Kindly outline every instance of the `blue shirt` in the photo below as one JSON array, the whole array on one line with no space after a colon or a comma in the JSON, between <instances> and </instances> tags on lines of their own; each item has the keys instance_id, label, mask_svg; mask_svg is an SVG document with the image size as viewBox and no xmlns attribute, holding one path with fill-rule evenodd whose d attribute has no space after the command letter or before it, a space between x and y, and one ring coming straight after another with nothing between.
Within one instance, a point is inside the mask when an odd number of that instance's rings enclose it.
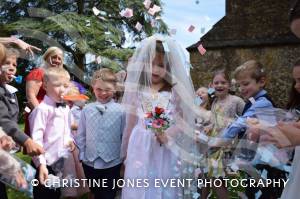
<instances>
[{"instance_id":1,"label":"blue shirt","mask_svg":"<svg viewBox=\"0 0 300 199\"><path fill-rule=\"evenodd\" d=\"M262 108L266 108L266 109L270 108L274 108L271 101L264 97L267 93L266 91L262 89L253 97L255 100L255 102L245 111L243 115L237 118L229 127L224 130L222 134L222 138L231 138L231 139L235 137L242 132L247 128L246 121L246 120L248 117L253 118L255 117L256 110Z\"/></svg>"}]
</instances>

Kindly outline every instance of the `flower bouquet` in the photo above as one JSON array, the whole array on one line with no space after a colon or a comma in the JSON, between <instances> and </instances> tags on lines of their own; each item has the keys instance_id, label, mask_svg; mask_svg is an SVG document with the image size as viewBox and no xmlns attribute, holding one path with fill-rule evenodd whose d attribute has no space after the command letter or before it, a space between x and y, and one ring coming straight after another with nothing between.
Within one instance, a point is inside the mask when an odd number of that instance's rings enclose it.
<instances>
[{"instance_id":1,"label":"flower bouquet","mask_svg":"<svg viewBox=\"0 0 300 199\"><path fill-rule=\"evenodd\" d=\"M151 111L146 113L145 118L145 123L146 129L150 129L153 132L157 134L162 134L170 127L171 123L171 121L170 114L163 108L157 106Z\"/></svg>"}]
</instances>

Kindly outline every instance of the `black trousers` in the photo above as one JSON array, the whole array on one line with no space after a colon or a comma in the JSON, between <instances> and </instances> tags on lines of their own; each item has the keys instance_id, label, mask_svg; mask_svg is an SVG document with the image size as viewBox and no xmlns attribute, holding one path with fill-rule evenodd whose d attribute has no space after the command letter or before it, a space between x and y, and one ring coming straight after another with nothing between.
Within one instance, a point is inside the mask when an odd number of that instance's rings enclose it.
<instances>
[{"instance_id":1,"label":"black trousers","mask_svg":"<svg viewBox=\"0 0 300 199\"><path fill-rule=\"evenodd\" d=\"M84 171L86 178L90 180L91 181L96 180L96 181L100 180L105 179L107 180L105 185L108 187L90 187L91 192L95 195L95 199L114 199L116 195L117 190L116 186L113 190L114 185L113 183L119 179L120 179L120 174L121 164L113 167L112 168L102 169L95 169L83 163L82 163Z\"/></svg>"},{"instance_id":2,"label":"black trousers","mask_svg":"<svg viewBox=\"0 0 300 199\"><path fill-rule=\"evenodd\" d=\"M248 187L246 188L245 193L248 198L249 199L255 199L255 194L260 190L262 194L259 198L260 199L275 199L280 198L281 195L284 188L283 184L282 186L278 187L265 187L261 188L255 187ZM256 164L256 169L260 171L263 171L264 169L268 172L267 177L269 179L277 180L282 179L286 180L286 172L283 171L269 166L268 165L264 165L258 164L257 166Z\"/></svg>"},{"instance_id":3,"label":"black trousers","mask_svg":"<svg viewBox=\"0 0 300 199\"><path fill-rule=\"evenodd\" d=\"M60 199L60 197L61 193L59 188L57 189L52 189L48 188L43 185L39 184L38 186L33 187L33 193L34 199ZM48 172L48 174L51 174L55 175L55 174L51 167L47 166ZM39 179L39 171L40 170L36 169L37 171L35 177L35 179ZM36 166L32 163L31 165L34 167Z\"/></svg>"},{"instance_id":4,"label":"black trousers","mask_svg":"<svg viewBox=\"0 0 300 199\"><path fill-rule=\"evenodd\" d=\"M4 183L0 182L0 199L8 199L6 191L6 187Z\"/></svg>"}]
</instances>

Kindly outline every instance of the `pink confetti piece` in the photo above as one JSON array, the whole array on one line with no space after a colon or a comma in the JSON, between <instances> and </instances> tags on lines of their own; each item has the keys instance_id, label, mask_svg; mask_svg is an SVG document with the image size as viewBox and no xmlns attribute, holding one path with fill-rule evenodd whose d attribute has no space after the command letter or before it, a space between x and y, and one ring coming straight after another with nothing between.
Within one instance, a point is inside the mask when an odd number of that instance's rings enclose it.
<instances>
[{"instance_id":1,"label":"pink confetti piece","mask_svg":"<svg viewBox=\"0 0 300 199\"><path fill-rule=\"evenodd\" d=\"M155 5L151 8L155 10L155 12L160 12L161 11L161 7L154 4Z\"/></svg>"},{"instance_id":2,"label":"pink confetti piece","mask_svg":"<svg viewBox=\"0 0 300 199\"><path fill-rule=\"evenodd\" d=\"M156 12L155 11L153 8L150 8L148 11L149 14L153 16L154 16Z\"/></svg>"},{"instance_id":3,"label":"pink confetti piece","mask_svg":"<svg viewBox=\"0 0 300 199\"><path fill-rule=\"evenodd\" d=\"M146 9L149 9L151 4L151 0L145 0L143 3Z\"/></svg>"},{"instance_id":4,"label":"pink confetti piece","mask_svg":"<svg viewBox=\"0 0 300 199\"><path fill-rule=\"evenodd\" d=\"M193 32L195 28L195 26L191 25L190 26L188 29L189 32Z\"/></svg>"},{"instance_id":5,"label":"pink confetti piece","mask_svg":"<svg viewBox=\"0 0 300 199\"><path fill-rule=\"evenodd\" d=\"M136 29L140 32L142 28L142 26L138 21L135 26Z\"/></svg>"},{"instance_id":6,"label":"pink confetti piece","mask_svg":"<svg viewBox=\"0 0 300 199\"><path fill-rule=\"evenodd\" d=\"M206 53L206 49L204 48L202 44L200 44L197 48L200 54L203 55Z\"/></svg>"},{"instance_id":7,"label":"pink confetti piece","mask_svg":"<svg viewBox=\"0 0 300 199\"><path fill-rule=\"evenodd\" d=\"M122 16L127 18L131 18L133 15L133 10L129 8L125 8L127 9L121 11L120 14Z\"/></svg>"}]
</instances>

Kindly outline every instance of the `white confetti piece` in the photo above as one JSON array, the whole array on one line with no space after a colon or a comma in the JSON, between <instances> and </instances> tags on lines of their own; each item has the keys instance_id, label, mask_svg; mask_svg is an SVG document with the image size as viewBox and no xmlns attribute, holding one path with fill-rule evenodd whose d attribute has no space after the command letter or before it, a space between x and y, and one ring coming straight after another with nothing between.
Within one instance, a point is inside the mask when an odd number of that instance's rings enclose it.
<instances>
[{"instance_id":1,"label":"white confetti piece","mask_svg":"<svg viewBox=\"0 0 300 199\"><path fill-rule=\"evenodd\" d=\"M161 7L156 5L155 3L154 6L151 8L155 10L155 12L160 12L161 11Z\"/></svg>"},{"instance_id":2,"label":"white confetti piece","mask_svg":"<svg viewBox=\"0 0 300 199\"><path fill-rule=\"evenodd\" d=\"M149 14L153 16L155 15L155 10L152 8L151 7L148 11Z\"/></svg>"},{"instance_id":3,"label":"white confetti piece","mask_svg":"<svg viewBox=\"0 0 300 199\"><path fill-rule=\"evenodd\" d=\"M249 97L249 101L253 104L255 103L255 100L252 96L250 99Z\"/></svg>"},{"instance_id":4,"label":"white confetti piece","mask_svg":"<svg viewBox=\"0 0 300 199\"><path fill-rule=\"evenodd\" d=\"M165 41L163 42L162 43L163 47L165 52L170 52L168 45Z\"/></svg>"},{"instance_id":5,"label":"white confetti piece","mask_svg":"<svg viewBox=\"0 0 300 199\"><path fill-rule=\"evenodd\" d=\"M149 9L151 4L151 0L145 0L143 3L146 9Z\"/></svg>"},{"instance_id":6,"label":"white confetti piece","mask_svg":"<svg viewBox=\"0 0 300 199\"><path fill-rule=\"evenodd\" d=\"M193 199L198 199L200 196L200 194L196 192L194 193L193 194Z\"/></svg>"},{"instance_id":7,"label":"white confetti piece","mask_svg":"<svg viewBox=\"0 0 300 199\"><path fill-rule=\"evenodd\" d=\"M208 136L203 133L200 133L198 136L199 139L205 142L208 142L209 139Z\"/></svg>"},{"instance_id":8,"label":"white confetti piece","mask_svg":"<svg viewBox=\"0 0 300 199\"><path fill-rule=\"evenodd\" d=\"M100 10L99 10L95 7L93 7L92 10L94 14L94 15L98 16L100 14Z\"/></svg>"},{"instance_id":9,"label":"white confetti piece","mask_svg":"<svg viewBox=\"0 0 300 199\"><path fill-rule=\"evenodd\" d=\"M205 27L202 27L201 30L201 34L204 34L205 32Z\"/></svg>"},{"instance_id":10,"label":"white confetti piece","mask_svg":"<svg viewBox=\"0 0 300 199\"><path fill-rule=\"evenodd\" d=\"M31 109L30 108L26 106L24 110L25 110L26 113L30 113L31 111Z\"/></svg>"},{"instance_id":11,"label":"white confetti piece","mask_svg":"<svg viewBox=\"0 0 300 199\"><path fill-rule=\"evenodd\" d=\"M96 63L99 64L101 64L101 60L102 62L101 57L102 56L98 56L96 59Z\"/></svg>"},{"instance_id":12,"label":"white confetti piece","mask_svg":"<svg viewBox=\"0 0 300 199\"><path fill-rule=\"evenodd\" d=\"M135 26L136 29L140 32L142 28L142 26L138 21Z\"/></svg>"}]
</instances>

